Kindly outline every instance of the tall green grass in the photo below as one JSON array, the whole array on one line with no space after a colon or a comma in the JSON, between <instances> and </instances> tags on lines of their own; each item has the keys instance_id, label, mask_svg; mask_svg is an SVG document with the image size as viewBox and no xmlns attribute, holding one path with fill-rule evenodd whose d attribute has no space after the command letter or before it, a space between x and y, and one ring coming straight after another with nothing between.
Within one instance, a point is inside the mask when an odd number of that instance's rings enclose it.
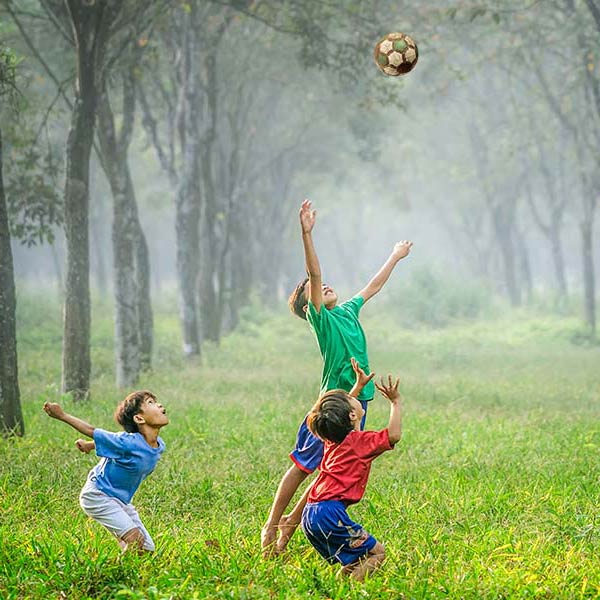
<instances>
[{"instance_id":1,"label":"tall green grass","mask_svg":"<svg viewBox=\"0 0 600 600\"><path fill-rule=\"evenodd\" d=\"M290 465L287 455L294 442L296 428L318 393L320 361L315 343L304 323L285 314L270 316L258 309L249 310L239 331L223 340L220 346L206 345L202 360L187 361L180 355L177 317L162 309L156 316L156 346L154 372L145 375L138 386L155 391L170 413L171 423L162 433L168 448L154 474L141 487L134 501L158 548L152 557L122 556L115 542L104 529L84 516L76 499L89 469L98 459L78 453L74 446L78 433L46 416L40 408L45 399L59 400L61 335L60 306L51 299L29 293L19 297L19 349L22 396L27 432L25 438L0 441L0 598L182 598L491 598L591 598L600 596L600 497L599 477L600 347L575 345L579 330L575 320L510 313L497 320L454 322L441 330L401 325L394 314L375 304L364 309L363 322L368 336L373 370L401 374L404 399L404 436L396 450L376 460L365 498L349 512L386 545L388 557L381 571L361 585L341 578L317 556L300 531L294 536L286 556L266 563L260 556L259 534L280 477ZM112 412L126 391L114 389L111 304L99 301L94 303L92 397L88 403L76 405L64 398L65 408L100 427L113 428ZM378 396L369 408L368 428L384 427L389 409L384 399Z\"/></svg>"}]
</instances>

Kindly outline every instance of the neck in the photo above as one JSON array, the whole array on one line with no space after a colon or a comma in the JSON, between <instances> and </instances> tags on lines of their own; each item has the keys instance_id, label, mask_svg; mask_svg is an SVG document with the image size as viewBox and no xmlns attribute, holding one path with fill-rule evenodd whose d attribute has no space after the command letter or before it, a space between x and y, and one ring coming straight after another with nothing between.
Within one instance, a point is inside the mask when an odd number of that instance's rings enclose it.
<instances>
[{"instance_id":1,"label":"neck","mask_svg":"<svg viewBox=\"0 0 600 600\"><path fill-rule=\"evenodd\" d=\"M159 427L151 427L145 424L139 427L139 431L149 445L155 448L159 446L158 442L158 438L160 429Z\"/></svg>"}]
</instances>

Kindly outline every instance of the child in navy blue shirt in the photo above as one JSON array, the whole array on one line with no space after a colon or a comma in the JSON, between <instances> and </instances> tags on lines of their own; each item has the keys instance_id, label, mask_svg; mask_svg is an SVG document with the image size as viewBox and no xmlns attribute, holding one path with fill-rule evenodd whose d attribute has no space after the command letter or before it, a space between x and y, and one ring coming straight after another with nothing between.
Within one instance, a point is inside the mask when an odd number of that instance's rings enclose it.
<instances>
[{"instance_id":1,"label":"child in navy blue shirt","mask_svg":"<svg viewBox=\"0 0 600 600\"><path fill-rule=\"evenodd\" d=\"M169 423L165 409L151 392L143 390L131 393L119 404L115 413L115 418L125 431L116 433L96 428L82 420L65 412L59 404L47 402L42 406L49 416L65 422L84 435L91 437L94 441L76 440L79 450L86 453L95 448L96 455L102 459L90 472L80 495L80 505L85 513L108 529L117 539L122 549L153 551L155 547L153 540L144 526L131 500L142 481L153 471L166 446L158 434L161 428Z\"/></svg>"},{"instance_id":2,"label":"child in navy blue shirt","mask_svg":"<svg viewBox=\"0 0 600 600\"><path fill-rule=\"evenodd\" d=\"M372 461L383 452L391 450L401 437L401 399L398 391L399 379L392 383L392 377L388 375L388 383L375 384L377 388L390 402L390 414L388 427L380 431L360 431L360 424L365 410L355 396L371 378L353 361L357 381L350 395L341 389L331 390L322 395L306 418L310 431L324 441L324 456L320 466L320 473L311 488L302 515L302 527L311 544L330 564L341 564L343 573L362 581L366 575L378 568L385 558L384 546L348 515L346 507L360 501L365 491Z\"/></svg>"}]
</instances>

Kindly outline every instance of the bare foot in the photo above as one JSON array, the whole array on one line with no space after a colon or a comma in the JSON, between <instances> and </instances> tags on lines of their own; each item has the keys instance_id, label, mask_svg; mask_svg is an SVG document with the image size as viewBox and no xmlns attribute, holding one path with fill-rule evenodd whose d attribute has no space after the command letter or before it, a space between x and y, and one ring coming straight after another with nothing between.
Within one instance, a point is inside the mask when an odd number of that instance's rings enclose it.
<instances>
[{"instance_id":1,"label":"bare foot","mask_svg":"<svg viewBox=\"0 0 600 600\"><path fill-rule=\"evenodd\" d=\"M277 527L265 526L261 529L261 545L263 553L263 558L271 558L277 554Z\"/></svg>"},{"instance_id":2,"label":"bare foot","mask_svg":"<svg viewBox=\"0 0 600 600\"><path fill-rule=\"evenodd\" d=\"M295 522L288 516L283 516L280 521L278 526L279 530L279 537L277 543L277 552L280 553L284 552L291 538L299 524L299 522Z\"/></svg>"}]
</instances>

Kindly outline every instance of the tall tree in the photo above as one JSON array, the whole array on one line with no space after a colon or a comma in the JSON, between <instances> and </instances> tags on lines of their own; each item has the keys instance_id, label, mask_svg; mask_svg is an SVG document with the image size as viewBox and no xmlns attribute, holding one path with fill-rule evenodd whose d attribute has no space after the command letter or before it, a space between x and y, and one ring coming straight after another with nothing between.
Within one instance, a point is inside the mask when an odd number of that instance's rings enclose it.
<instances>
[{"instance_id":1,"label":"tall tree","mask_svg":"<svg viewBox=\"0 0 600 600\"><path fill-rule=\"evenodd\" d=\"M75 94L66 151L66 175L64 207L67 260L63 329L62 390L71 393L75 400L85 399L89 393L91 363L90 358L90 337L91 315L89 276L89 175L90 154L93 144L98 98L102 89L105 75L104 62L112 27L120 14L122 2L118 0L65 0L64 4L56 0L41 0L56 22L63 24L65 31L70 31L76 54L77 69Z\"/></svg>"},{"instance_id":2,"label":"tall tree","mask_svg":"<svg viewBox=\"0 0 600 600\"><path fill-rule=\"evenodd\" d=\"M0 431L5 434L23 435L25 431L20 401L20 392L19 388L16 331L16 300L13 261L10 239L7 205L4 190L2 132L0 128ZM0 48L0 99L14 91L16 60L13 53L2 44Z\"/></svg>"}]
</instances>

